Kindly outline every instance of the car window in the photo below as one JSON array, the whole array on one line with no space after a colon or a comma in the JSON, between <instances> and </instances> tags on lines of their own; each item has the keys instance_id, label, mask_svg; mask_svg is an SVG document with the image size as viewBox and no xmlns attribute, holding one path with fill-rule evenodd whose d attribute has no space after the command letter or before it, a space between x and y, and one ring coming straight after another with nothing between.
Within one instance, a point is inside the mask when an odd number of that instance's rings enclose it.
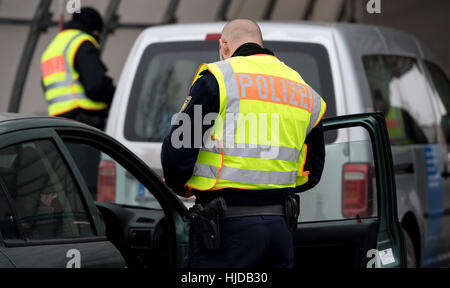
<instances>
[{"instance_id":1,"label":"car window","mask_svg":"<svg viewBox=\"0 0 450 288\"><path fill-rule=\"evenodd\" d=\"M415 58L402 56L379 55L363 56L363 62L370 89L375 111L382 111L385 115L391 144L396 145L423 144L437 142L437 136L434 113L429 96L427 82L422 71Z\"/></svg>"},{"instance_id":2,"label":"car window","mask_svg":"<svg viewBox=\"0 0 450 288\"><path fill-rule=\"evenodd\" d=\"M329 221L357 218L368 218L378 216L377 201L378 190L375 174L375 165L370 137L366 130L360 127L345 128L350 136L352 141L338 142L326 144L326 155L324 169L320 181L317 186L300 194L300 213L299 222L306 222ZM325 134L332 132L326 130Z\"/></svg>"},{"instance_id":3,"label":"car window","mask_svg":"<svg viewBox=\"0 0 450 288\"><path fill-rule=\"evenodd\" d=\"M124 133L126 139L133 141L161 142L168 133L170 128L171 117L177 113L188 95L188 91L196 71L200 64L218 61L218 43L214 41L190 41L186 42L154 43L148 46L145 50L139 64L130 94L130 99L127 110ZM303 79L318 93L322 96L327 103L327 109L325 117L336 115L334 91L330 65L326 48L318 44L286 42L265 41L264 45L275 52L276 57L300 73ZM330 133L327 142L333 142L336 138L336 133Z\"/></svg>"},{"instance_id":4,"label":"car window","mask_svg":"<svg viewBox=\"0 0 450 288\"><path fill-rule=\"evenodd\" d=\"M439 96L438 103L438 112L440 119L440 125L442 129L446 139L448 145L450 145L450 81L445 73L435 64L426 60L425 62L428 68L435 88Z\"/></svg>"},{"instance_id":5,"label":"car window","mask_svg":"<svg viewBox=\"0 0 450 288\"><path fill-rule=\"evenodd\" d=\"M18 228L21 240L45 240L95 236L89 215L80 195L80 191L75 182L72 174L53 142L49 140L38 140L40 141L29 142L13 145L0 150L1 166L0 177L7 194L15 211L17 219L11 218L12 214L8 213L2 209L2 220L14 221ZM6 239L17 239L18 235L11 225L4 231ZM5 198L1 199L4 206Z\"/></svg>"},{"instance_id":6,"label":"car window","mask_svg":"<svg viewBox=\"0 0 450 288\"><path fill-rule=\"evenodd\" d=\"M96 147L89 144L78 141L63 138L64 141L84 179L94 199L99 202L107 202L127 205L138 206L162 210L162 208L159 203L153 195L136 177L113 158Z\"/></svg>"}]
</instances>

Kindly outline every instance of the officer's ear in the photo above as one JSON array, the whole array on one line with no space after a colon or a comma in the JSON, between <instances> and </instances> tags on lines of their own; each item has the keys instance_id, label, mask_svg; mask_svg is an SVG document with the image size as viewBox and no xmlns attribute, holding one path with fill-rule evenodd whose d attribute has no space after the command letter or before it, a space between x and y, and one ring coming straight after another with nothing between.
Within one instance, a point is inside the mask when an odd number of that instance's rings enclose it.
<instances>
[{"instance_id":1,"label":"officer's ear","mask_svg":"<svg viewBox=\"0 0 450 288\"><path fill-rule=\"evenodd\" d=\"M101 31L99 30L94 30L91 32L94 37L98 39L99 39L100 35L101 35Z\"/></svg>"},{"instance_id":2,"label":"officer's ear","mask_svg":"<svg viewBox=\"0 0 450 288\"><path fill-rule=\"evenodd\" d=\"M229 42L220 38L219 41L220 47L220 51L224 57L226 59L230 57L230 49Z\"/></svg>"}]
</instances>

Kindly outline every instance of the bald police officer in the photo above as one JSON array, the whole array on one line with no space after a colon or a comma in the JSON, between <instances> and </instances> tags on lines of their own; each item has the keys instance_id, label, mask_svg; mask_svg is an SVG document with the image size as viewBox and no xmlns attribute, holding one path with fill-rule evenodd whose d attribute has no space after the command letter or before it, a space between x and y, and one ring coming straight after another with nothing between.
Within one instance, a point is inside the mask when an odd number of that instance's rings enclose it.
<instances>
[{"instance_id":1,"label":"bald police officer","mask_svg":"<svg viewBox=\"0 0 450 288\"><path fill-rule=\"evenodd\" d=\"M194 195L196 199L196 210L192 210L193 219L201 219L192 222L189 252L184 267L199 268L216 268L293 267L293 243L291 231L296 228L298 213L295 194L310 189L319 182L323 169L325 153L323 131L321 120L326 108L326 103L301 77L298 73L279 60L272 51L263 48L262 32L255 22L245 19L238 19L225 24L219 41L221 61L200 66L192 84L189 95L181 110L193 120L195 113L202 113L201 117L215 112L215 121L201 128L206 142L200 147L194 147L195 138L191 137L191 146L178 148L176 132L180 125L173 125L171 131L164 139L161 157L165 181L177 194L187 197ZM219 241L211 242L216 236ZM194 136L194 126L190 133Z\"/></svg>"}]
</instances>

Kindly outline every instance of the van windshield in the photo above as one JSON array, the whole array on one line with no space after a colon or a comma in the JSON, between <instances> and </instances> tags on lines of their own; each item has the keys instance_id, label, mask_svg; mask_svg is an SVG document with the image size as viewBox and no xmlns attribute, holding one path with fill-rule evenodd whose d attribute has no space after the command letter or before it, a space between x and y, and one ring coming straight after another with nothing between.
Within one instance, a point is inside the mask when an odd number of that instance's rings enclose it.
<instances>
[{"instance_id":1,"label":"van windshield","mask_svg":"<svg viewBox=\"0 0 450 288\"><path fill-rule=\"evenodd\" d=\"M218 42L212 41L191 41L187 42L171 42L150 44L144 51L138 67L132 88L126 118L124 136L131 141L162 142L163 138L169 133L171 118L175 113L179 112L182 105L188 95L190 85L200 64L218 61ZM327 109L325 117L336 115L334 91L328 54L324 46L317 44L293 42L283 42L265 41L264 46L273 51L278 58L300 74L307 84L320 94L327 103ZM336 132L334 135L328 136L326 142L333 142L336 137Z\"/></svg>"}]
</instances>

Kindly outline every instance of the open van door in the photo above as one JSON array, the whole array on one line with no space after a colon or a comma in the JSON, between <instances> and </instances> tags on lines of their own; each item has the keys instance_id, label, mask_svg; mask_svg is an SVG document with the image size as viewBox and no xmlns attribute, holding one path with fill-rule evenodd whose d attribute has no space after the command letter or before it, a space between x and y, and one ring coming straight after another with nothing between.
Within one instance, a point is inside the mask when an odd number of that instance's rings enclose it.
<instances>
[{"instance_id":1,"label":"open van door","mask_svg":"<svg viewBox=\"0 0 450 288\"><path fill-rule=\"evenodd\" d=\"M328 118L323 120L325 133L338 133L335 142L326 144L326 157L324 170L320 183L314 188L300 194L300 213L297 229L294 234L295 267L406 267L406 256L404 238L397 214L396 191L391 151L384 117L382 113L369 113Z\"/></svg>"}]
</instances>

